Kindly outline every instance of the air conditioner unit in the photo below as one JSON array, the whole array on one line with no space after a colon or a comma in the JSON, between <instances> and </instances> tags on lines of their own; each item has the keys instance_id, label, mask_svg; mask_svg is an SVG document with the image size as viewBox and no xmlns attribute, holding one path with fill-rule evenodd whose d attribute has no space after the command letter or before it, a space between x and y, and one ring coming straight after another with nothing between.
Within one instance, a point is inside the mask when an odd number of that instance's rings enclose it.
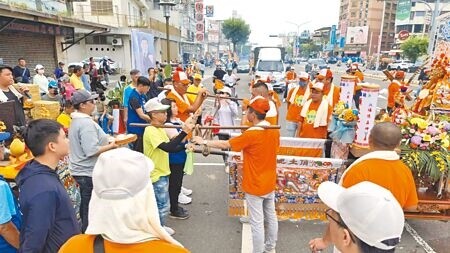
<instances>
[{"instance_id":1,"label":"air conditioner unit","mask_svg":"<svg viewBox=\"0 0 450 253\"><path fill-rule=\"evenodd\" d=\"M122 38L113 38L112 43L113 46L122 46L123 44Z\"/></svg>"}]
</instances>

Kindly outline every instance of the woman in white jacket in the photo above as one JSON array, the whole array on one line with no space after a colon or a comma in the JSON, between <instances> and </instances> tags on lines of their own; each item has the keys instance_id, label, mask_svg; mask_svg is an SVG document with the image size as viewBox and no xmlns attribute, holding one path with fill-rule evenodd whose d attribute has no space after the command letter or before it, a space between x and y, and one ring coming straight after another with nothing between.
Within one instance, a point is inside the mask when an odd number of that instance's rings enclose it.
<instances>
[{"instance_id":1,"label":"woman in white jacket","mask_svg":"<svg viewBox=\"0 0 450 253\"><path fill-rule=\"evenodd\" d=\"M234 126L235 124L234 120L238 113L238 108L237 103L228 98L231 96L231 89L228 87L224 87L218 91L219 98L219 104L219 108L213 122L221 126ZM219 140L228 140L231 134L237 132L236 130L228 129L220 129L220 132L216 135L218 135ZM226 164L228 157L225 155L223 155L223 159ZM225 171L228 173L229 168L227 164Z\"/></svg>"}]
</instances>

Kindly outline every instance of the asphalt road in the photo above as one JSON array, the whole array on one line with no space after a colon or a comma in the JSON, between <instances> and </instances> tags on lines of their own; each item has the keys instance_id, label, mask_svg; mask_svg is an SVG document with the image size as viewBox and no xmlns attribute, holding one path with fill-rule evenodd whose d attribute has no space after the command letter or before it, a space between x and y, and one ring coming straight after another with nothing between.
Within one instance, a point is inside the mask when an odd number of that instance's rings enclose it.
<instances>
[{"instance_id":1,"label":"asphalt road","mask_svg":"<svg viewBox=\"0 0 450 253\"><path fill-rule=\"evenodd\" d=\"M204 157L198 153L195 158L195 173L191 176L184 176L184 186L193 190L193 202L185 207L190 211L191 217L186 220L177 220L169 219L168 225L176 230L174 237L194 253L230 253L249 252L242 249L242 245L249 245L248 239L243 239L243 227L237 218L228 217L227 210L227 198L228 194L227 175L224 170L222 157L215 155ZM450 252L450 227L449 223L437 221L413 220L407 220L408 228L414 229L411 233L405 230L402 237L401 243L397 248L396 252L415 253L443 253ZM325 226L324 222L316 221L302 221L298 222L282 221L279 225L279 234L276 252L280 253L301 252L310 252L307 244L310 239L320 236ZM248 86L249 78L248 74L239 74L241 80L237 89L240 97L249 97ZM212 91L211 79L212 69L207 69L203 84ZM366 78L366 82L379 84L382 89L387 87L388 83L382 81L378 78ZM386 108L386 96L380 95L378 108ZM280 119L285 119L286 107L284 103L280 111ZM212 105L212 100L207 100L205 104L206 112ZM340 81L340 75L335 74L335 85ZM282 135L286 132L281 120L282 130ZM303 69L300 64L296 69ZM329 249L323 252L333 252Z\"/></svg>"}]
</instances>

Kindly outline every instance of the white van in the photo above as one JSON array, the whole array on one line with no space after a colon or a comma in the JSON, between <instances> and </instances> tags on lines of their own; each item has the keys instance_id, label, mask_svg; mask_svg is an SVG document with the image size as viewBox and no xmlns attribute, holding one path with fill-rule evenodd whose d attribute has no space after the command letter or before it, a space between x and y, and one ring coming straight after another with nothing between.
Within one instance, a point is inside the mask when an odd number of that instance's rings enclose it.
<instances>
[{"instance_id":1,"label":"white van","mask_svg":"<svg viewBox=\"0 0 450 253\"><path fill-rule=\"evenodd\" d=\"M285 66L283 60L282 49L277 47L265 47L259 49L258 57L255 66L255 74L261 76L262 79L266 79L268 76L272 76L272 81L271 83L274 90L279 93L284 92L285 86Z\"/></svg>"}]
</instances>

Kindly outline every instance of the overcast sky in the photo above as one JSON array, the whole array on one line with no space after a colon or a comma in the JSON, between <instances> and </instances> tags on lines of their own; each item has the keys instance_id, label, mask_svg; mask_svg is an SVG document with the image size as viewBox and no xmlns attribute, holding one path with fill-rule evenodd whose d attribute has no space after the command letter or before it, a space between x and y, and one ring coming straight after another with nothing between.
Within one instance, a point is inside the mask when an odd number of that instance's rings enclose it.
<instances>
[{"instance_id":1,"label":"overcast sky","mask_svg":"<svg viewBox=\"0 0 450 253\"><path fill-rule=\"evenodd\" d=\"M236 10L239 15L250 25L251 29L250 41L262 45L275 45L280 42L275 39L267 37L271 34L279 34L291 32L297 32L297 26L289 23L301 24L306 23L300 26L300 32L304 30L308 30L312 31L325 26L338 25L339 7L340 0L204 0L204 5L214 5L214 17L211 19L225 19L230 18L232 14L232 10Z\"/></svg>"}]
</instances>

